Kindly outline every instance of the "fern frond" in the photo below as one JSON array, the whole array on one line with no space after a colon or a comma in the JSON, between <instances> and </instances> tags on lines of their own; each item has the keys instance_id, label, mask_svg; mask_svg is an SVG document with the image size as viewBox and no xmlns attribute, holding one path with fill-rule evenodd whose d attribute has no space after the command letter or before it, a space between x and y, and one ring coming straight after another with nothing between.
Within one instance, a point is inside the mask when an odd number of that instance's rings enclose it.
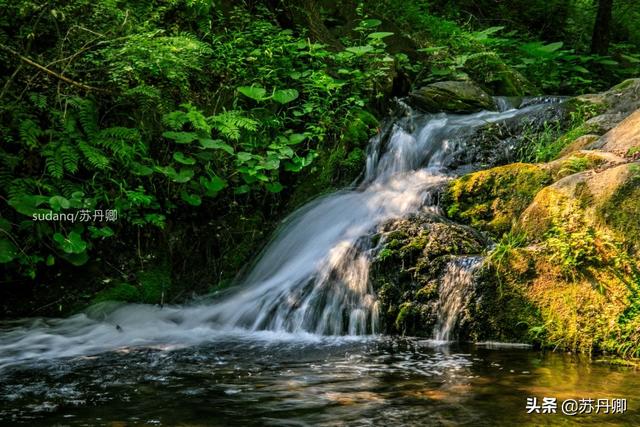
<instances>
[{"instance_id":1,"label":"fern frond","mask_svg":"<svg viewBox=\"0 0 640 427\"><path fill-rule=\"evenodd\" d=\"M239 139L242 130L253 131L257 131L258 122L255 120L245 116L239 111L231 110L233 111L227 111L211 117L209 119L214 128L220 132L225 137L236 140Z\"/></svg>"},{"instance_id":2,"label":"fern frond","mask_svg":"<svg viewBox=\"0 0 640 427\"><path fill-rule=\"evenodd\" d=\"M54 151L47 151L42 153L46 157L45 164L45 168L48 174L52 177L56 179L61 179L64 174L64 162L60 150L56 150Z\"/></svg>"},{"instance_id":3,"label":"fern frond","mask_svg":"<svg viewBox=\"0 0 640 427\"><path fill-rule=\"evenodd\" d=\"M78 163L80 159L80 156L76 148L68 142L61 143L59 150L60 154L64 167L68 172L73 173L78 172Z\"/></svg>"},{"instance_id":4,"label":"fern frond","mask_svg":"<svg viewBox=\"0 0 640 427\"><path fill-rule=\"evenodd\" d=\"M92 137L98 132L98 114L97 109L93 101L76 97L69 102L76 108L79 121L82 125L82 129L87 136Z\"/></svg>"},{"instance_id":5,"label":"fern frond","mask_svg":"<svg viewBox=\"0 0 640 427\"><path fill-rule=\"evenodd\" d=\"M84 156L85 159L89 166L96 169L107 169L109 166L109 160L100 149L94 147L83 141L78 143L78 147Z\"/></svg>"},{"instance_id":6,"label":"fern frond","mask_svg":"<svg viewBox=\"0 0 640 427\"><path fill-rule=\"evenodd\" d=\"M38 144L38 137L42 135L43 133L41 129L34 121L30 119L26 119L20 123L19 128L19 133L21 140L23 144L30 148L35 148Z\"/></svg>"}]
</instances>

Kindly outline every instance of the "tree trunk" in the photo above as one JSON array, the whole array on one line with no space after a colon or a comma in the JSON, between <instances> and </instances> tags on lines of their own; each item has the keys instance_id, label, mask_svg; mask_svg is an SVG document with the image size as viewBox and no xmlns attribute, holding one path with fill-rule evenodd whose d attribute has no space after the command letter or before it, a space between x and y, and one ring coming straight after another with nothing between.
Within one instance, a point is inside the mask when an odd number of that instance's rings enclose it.
<instances>
[{"instance_id":1,"label":"tree trunk","mask_svg":"<svg viewBox=\"0 0 640 427\"><path fill-rule=\"evenodd\" d=\"M593 29L591 48L591 53L594 54L605 55L608 53L609 43L610 24L612 16L612 12L613 0L598 0L598 9Z\"/></svg>"}]
</instances>

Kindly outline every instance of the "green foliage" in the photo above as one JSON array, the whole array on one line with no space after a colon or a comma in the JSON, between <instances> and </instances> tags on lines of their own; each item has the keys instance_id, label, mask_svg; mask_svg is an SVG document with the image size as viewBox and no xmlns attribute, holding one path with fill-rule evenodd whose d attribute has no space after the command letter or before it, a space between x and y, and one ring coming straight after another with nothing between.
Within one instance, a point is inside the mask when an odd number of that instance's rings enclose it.
<instances>
[{"instance_id":1,"label":"green foliage","mask_svg":"<svg viewBox=\"0 0 640 427\"><path fill-rule=\"evenodd\" d=\"M0 39L17 51L33 57L76 82L96 89L86 90L62 80L51 86L51 77L21 68L5 87L10 100L0 107L0 134L6 142L0 150L3 232L0 242L0 262L9 264L12 274L32 277L59 267L58 258L77 266L85 263L115 237L153 235L181 217L211 211L224 216L233 206L275 202L296 177L311 166L322 148L353 136L341 137L358 111L379 95L393 64L384 40L392 34L375 30L380 23L361 13L355 37L346 39L348 49L337 53L310 39L304 28L281 29L271 11L261 5L250 11L241 5L224 13L212 12L211 3L178 1L160 4L100 3L71 2L61 7L48 6L40 12L34 4L23 2L9 6L16 20L0 20ZM118 220L107 225L98 220L78 221L79 211L117 210ZM343 162L356 171L361 167L364 152L351 148ZM19 41L28 38L35 51L27 52ZM56 213L55 219L34 220L32 216ZM0 55L13 67L18 65L15 57ZM42 13L38 25L31 20L32 13ZM128 243L139 247L139 238ZM28 93L20 89L19 84L29 88Z\"/></svg>"},{"instance_id":2,"label":"green foliage","mask_svg":"<svg viewBox=\"0 0 640 427\"><path fill-rule=\"evenodd\" d=\"M591 129L584 123L590 118L597 114L596 106L590 105L579 105L576 109L570 113L570 119L566 129L558 122L545 123L542 130L527 128L522 135L522 142L519 146L515 155L517 161L534 163L547 162L556 159L563 149L577 138L588 133ZM575 160L574 169L579 168L584 160Z\"/></svg>"}]
</instances>

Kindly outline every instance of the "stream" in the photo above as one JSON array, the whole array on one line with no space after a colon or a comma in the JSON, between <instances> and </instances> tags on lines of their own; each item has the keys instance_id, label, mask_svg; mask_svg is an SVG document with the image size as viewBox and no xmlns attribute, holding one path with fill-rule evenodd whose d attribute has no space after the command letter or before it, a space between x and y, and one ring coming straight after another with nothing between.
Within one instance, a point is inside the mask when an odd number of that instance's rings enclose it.
<instances>
[{"instance_id":1,"label":"stream","mask_svg":"<svg viewBox=\"0 0 640 427\"><path fill-rule=\"evenodd\" d=\"M572 424L617 425L621 422L640 425L640 416L632 399L625 414L578 414L575 418L557 414L527 414L526 398L591 399L631 398L640 385L640 376L625 374L630 368L599 364L574 355L535 352L522 344L456 343L456 322L466 303L465 292L481 259L467 258L453 262L440 286L440 304L433 339L385 337L376 296L368 279L369 265L377 250L368 238L380 224L424 209L439 216L438 195L446 181L480 166L465 161L471 148L466 144L471 133L488 123L529 117L550 106L548 101L530 102L519 110L501 100L501 111L462 115L413 113L407 106L369 145L366 171L359 185L313 200L287 218L245 276L233 288L187 306L162 306L103 304L66 319L26 319L0 324L0 423L35 425L420 425Z\"/></svg>"}]
</instances>

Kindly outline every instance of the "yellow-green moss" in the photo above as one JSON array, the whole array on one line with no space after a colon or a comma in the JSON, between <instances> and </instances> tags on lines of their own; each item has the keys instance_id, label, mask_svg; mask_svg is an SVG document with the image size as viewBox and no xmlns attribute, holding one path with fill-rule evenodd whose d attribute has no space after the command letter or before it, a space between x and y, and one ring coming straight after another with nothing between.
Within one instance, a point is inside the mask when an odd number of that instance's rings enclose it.
<instances>
[{"instance_id":1,"label":"yellow-green moss","mask_svg":"<svg viewBox=\"0 0 640 427\"><path fill-rule=\"evenodd\" d=\"M453 181L446 190L443 201L448 216L452 219L466 223L483 230L499 235L510 230L512 223L529 204L538 191L552 181L549 172L536 165L520 163L516 163L466 175Z\"/></svg>"}]
</instances>

